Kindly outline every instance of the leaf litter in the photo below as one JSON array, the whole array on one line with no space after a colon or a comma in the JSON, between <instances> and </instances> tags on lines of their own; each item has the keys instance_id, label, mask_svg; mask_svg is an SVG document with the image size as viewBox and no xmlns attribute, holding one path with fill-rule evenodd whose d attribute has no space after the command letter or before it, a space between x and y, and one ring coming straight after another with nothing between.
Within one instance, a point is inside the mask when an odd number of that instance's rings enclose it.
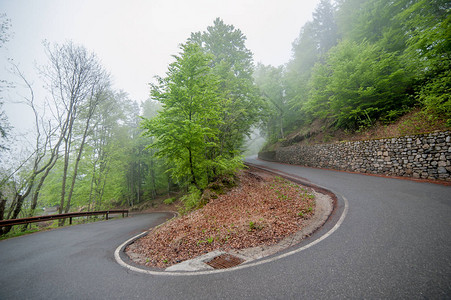
<instances>
[{"instance_id":1,"label":"leaf litter","mask_svg":"<svg viewBox=\"0 0 451 300\"><path fill-rule=\"evenodd\" d=\"M159 227L150 231L148 235L136 241L126 248L126 253L131 257L139 257L138 262L150 267L165 268L183 261L188 260L215 250L227 251L244 249L264 245L272 245L302 229L315 212L315 197L312 190L279 177L258 170L246 170L238 174L239 184L227 193L210 200L206 205L199 209L170 221Z\"/></svg>"}]
</instances>

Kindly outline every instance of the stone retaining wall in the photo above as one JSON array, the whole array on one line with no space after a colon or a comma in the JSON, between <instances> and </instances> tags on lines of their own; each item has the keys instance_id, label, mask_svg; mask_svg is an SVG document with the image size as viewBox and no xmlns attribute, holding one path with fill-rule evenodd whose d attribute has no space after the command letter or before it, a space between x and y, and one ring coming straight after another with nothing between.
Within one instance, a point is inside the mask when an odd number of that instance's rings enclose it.
<instances>
[{"instance_id":1,"label":"stone retaining wall","mask_svg":"<svg viewBox=\"0 0 451 300\"><path fill-rule=\"evenodd\" d=\"M437 179L451 181L451 140L450 131L436 132L427 134L386 139L351 142L342 142L330 144L306 145L294 145L287 147L282 147L274 151L258 153L260 159L314 167L325 168L365 173L380 174L428 179Z\"/></svg>"}]
</instances>

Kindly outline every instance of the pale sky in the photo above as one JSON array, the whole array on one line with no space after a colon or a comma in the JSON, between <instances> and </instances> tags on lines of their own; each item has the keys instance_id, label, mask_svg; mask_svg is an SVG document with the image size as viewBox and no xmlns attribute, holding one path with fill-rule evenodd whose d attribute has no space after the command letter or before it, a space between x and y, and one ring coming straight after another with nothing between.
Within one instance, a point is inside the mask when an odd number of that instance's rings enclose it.
<instances>
[{"instance_id":1,"label":"pale sky","mask_svg":"<svg viewBox=\"0 0 451 300\"><path fill-rule=\"evenodd\" d=\"M0 79L9 78L7 58L13 59L35 86L42 86L34 66L46 64L42 41L62 43L70 40L85 47L96 54L104 66L112 75L114 88L127 92L132 100L142 102L149 97L149 84L155 75L164 76L173 55L178 53L178 45L186 41L191 32L204 31L207 27L212 25L215 18L220 17L227 24L231 24L242 31L247 38L247 48L253 52L255 63L260 62L276 66L288 62L291 55L291 45L298 35L302 26L309 20L319 0L146 0L0 0L0 13L6 13L12 24L13 38L0 49ZM20 108L9 103L19 96L16 90L3 95L6 109L11 125L16 126L22 122Z\"/></svg>"}]
</instances>

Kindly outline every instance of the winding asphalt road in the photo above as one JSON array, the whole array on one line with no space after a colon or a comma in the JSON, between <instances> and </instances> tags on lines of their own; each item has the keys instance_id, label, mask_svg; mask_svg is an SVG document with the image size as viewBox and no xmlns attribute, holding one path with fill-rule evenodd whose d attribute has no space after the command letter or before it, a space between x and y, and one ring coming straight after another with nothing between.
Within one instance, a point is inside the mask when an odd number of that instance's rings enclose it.
<instances>
[{"instance_id":1,"label":"winding asphalt road","mask_svg":"<svg viewBox=\"0 0 451 300\"><path fill-rule=\"evenodd\" d=\"M171 215L161 213L81 225L0 241L0 299L131 299L135 298L154 299L294 299L389 298L417 299L421 298L444 299L451 298L451 187L434 184L353 174L259 161L252 157L248 162L304 178L312 183L328 188L338 195L338 208L330 222L309 239L287 252L298 249L321 238L333 228L334 232L319 242L310 247L279 259L275 256L270 262L237 270L205 275L189 276L162 276L137 273L120 266L114 259L114 250L126 240L148 228L164 221Z\"/></svg>"}]
</instances>

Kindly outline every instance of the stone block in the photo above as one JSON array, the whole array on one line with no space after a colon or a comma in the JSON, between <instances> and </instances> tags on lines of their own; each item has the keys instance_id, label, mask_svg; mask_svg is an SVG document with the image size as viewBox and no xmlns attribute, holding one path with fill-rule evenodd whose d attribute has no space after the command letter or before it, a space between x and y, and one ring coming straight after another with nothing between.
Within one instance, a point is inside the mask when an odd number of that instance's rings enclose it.
<instances>
[{"instance_id":1,"label":"stone block","mask_svg":"<svg viewBox=\"0 0 451 300\"><path fill-rule=\"evenodd\" d=\"M438 173L441 174L447 174L448 172L446 168L444 167L438 167L437 170Z\"/></svg>"}]
</instances>

